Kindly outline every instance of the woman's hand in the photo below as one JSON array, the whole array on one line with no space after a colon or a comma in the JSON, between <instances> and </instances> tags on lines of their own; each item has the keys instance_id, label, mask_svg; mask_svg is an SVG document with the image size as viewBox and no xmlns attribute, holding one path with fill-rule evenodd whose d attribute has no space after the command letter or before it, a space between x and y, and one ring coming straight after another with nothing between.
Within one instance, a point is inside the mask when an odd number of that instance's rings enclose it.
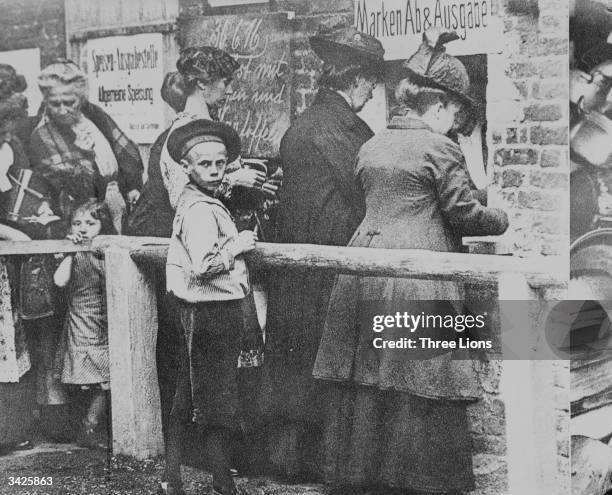
<instances>
[{"instance_id":1,"label":"woman's hand","mask_svg":"<svg viewBox=\"0 0 612 495\"><path fill-rule=\"evenodd\" d=\"M228 174L232 186L239 186L254 189L261 189L266 180L266 175L264 172L246 168L242 168Z\"/></svg>"},{"instance_id":2,"label":"woman's hand","mask_svg":"<svg viewBox=\"0 0 612 495\"><path fill-rule=\"evenodd\" d=\"M264 183L261 188L262 192L267 196L272 199L276 199L277 193L280 186L280 181L273 180L269 180Z\"/></svg>"}]
</instances>

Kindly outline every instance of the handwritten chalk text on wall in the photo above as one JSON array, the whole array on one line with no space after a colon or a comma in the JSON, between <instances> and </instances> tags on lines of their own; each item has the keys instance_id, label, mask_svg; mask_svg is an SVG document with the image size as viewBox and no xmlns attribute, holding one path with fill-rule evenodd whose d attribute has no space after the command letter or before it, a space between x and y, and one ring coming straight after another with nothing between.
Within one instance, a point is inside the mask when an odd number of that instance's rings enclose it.
<instances>
[{"instance_id":1,"label":"handwritten chalk text on wall","mask_svg":"<svg viewBox=\"0 0 612 495\"><path fill-rule=\"evenodd\" d=\"M233 127L239 132L242 142L242 151L245 156L273 156L277 154L281 138L289 125L290 93L289 35L279 30L273 16L221 16L207 20L202 24L195 25L192 32L195 39L190 39L189 44L208 44L227 51L241 64L234 77L233 93L228 96L219 114L219 118ZM200 38L202 32L209 33Z\"/></svg>"}]
</instances>

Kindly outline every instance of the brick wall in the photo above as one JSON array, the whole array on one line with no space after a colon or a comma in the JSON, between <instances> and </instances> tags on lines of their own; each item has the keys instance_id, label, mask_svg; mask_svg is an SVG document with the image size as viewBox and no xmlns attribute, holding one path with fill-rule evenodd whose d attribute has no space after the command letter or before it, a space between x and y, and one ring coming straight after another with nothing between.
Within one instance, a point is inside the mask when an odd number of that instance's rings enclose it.
<instances>
[{"instance_id":1,"label":"brick wall","mask_svg":"<svg viewBox=\"0 0 612 495\"><path fill-rule=\"evenodd\" d=\"M535 0L528 2L511 1L498 7L505 19L504 54L488 56L488 79L487 103L489 130L489 168L494 183L490 188L489 196L492 205L502 207L510 214L511 226L504 239L518 255L566 253L569 241L568 203L567 104L568 16L562 0ZM316 93L316 83L320 62L308 46L308 39L320 24L332 26L339 23L352 24L352 2L289 0L276 2L278 9L296 11L295 41L293 51L295 78L292 101L293 114L299 114L310 105Z\"/></svg>"},{"instance_id":2,"label":"brick wall","mask_svg":"<svg viewBox=\"0 0 612 495\"><path fill-rule=\"evenodd\" d=\"M65 24L64 19L64 0L0 0L0 45L0 51L4 51L39 47L41 51L41 66L45 65L55 58L66 56Z\"/></svg>"},{"instance_id":3,"label":"brick wall","mask_svg":"<svg viewBox=\"0 0 612 495\"><path fill-rule=\"evenodd\" d=\"M566 4L563 0L539 0L537 8L523 8L512 1L503 7L505 25L503 54L489 57L488 115L494 184L489 194L491 204L503 207L510 215L511 226L505 237L513 246L518 255L567 253L569 244L568 157L567 149L568 135L567 101L568 97L568 16Z\"/></svg>"},{"instance_id":4,"label":"brick wall","mask_svg":"<svg viewBox=\"0 0 612 495\"><path fill-rule=\"evenodd\" d=\"M502 371L503 361L492 361L488 363L476 363L483 394L482 399L467 408L474 451L473 456L473 465L476 485L476 489L470 495L493 495L508 492L508 476L506 456L505 415L505 407L499 393L499 387Z\"/></svg>"}]
</instances>

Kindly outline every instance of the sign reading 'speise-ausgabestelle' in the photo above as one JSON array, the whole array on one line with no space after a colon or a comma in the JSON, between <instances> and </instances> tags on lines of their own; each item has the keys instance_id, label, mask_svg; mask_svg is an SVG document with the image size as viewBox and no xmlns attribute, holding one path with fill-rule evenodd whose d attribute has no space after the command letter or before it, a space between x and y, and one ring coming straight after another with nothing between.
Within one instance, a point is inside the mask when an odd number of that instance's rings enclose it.
<instances>
[{"instance_id":1,"label":"sign reading 'speise-ausgabestelle'","mask_svg":"<svg viewBox=\"0 0 612 495\"><path fill-rule=\"evenodd\" d=\"M138 143L152 143L163 129L163 105L160 94L163 79L162 50L162 33L149 33L129 36L115 36L88 40L87 45L89 94L91 102L100 106L111 116L128 136Z\"/></svg>"}]
</instances>

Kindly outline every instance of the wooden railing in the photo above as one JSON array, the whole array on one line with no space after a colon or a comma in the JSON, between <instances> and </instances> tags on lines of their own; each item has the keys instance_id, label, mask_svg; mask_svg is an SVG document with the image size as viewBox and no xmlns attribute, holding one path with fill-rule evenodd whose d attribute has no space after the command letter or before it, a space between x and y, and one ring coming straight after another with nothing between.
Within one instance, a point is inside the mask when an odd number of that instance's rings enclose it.
<instances>
[{"instance_id":1,"label":"wooden railing","mask_svg":"<svg viewBox=\"0 0 612 495\"><path fill-rule=\"evenodd\" d=\"M42 253L67 253L81 251L104 252L105 260L111 370L113 445L115 452L143 459L163 453L160 409L155 357L157 325L156 289L145 266L149 264L164 264L167 253L168 239L109 236L99 236L91 244L75 245L68 241L0 242L0 256ZM496 285L500 300L542 300L563 298L568 278L568 261L560 257L546 257L522 258L506 256L435 252L422 250L361 248L289 244L258 243L255 250L247 256L252 268L317 269L364 276L378 276L457 281L467 283ZM509 493L557 493L557 448L555 423L555 400L551 378L553 372L548 361L504 361L500 391L505 404ZM543 340L535 333L541 330L541 322L536 314L517 315L510 330L526 342L540 345Z\"/></svg>"},{"instance_id":2,"label":"wooden railing","mask_svg":"<svg viewBox=\"0 0 612 495\"><path fill-rule=\"evenodd\" d=\"M377 276L455 281L490 284L497 283L500 275L509 274L524 277L531 289L557 289L566 287L568 276L568 261L561 256L539 256L528 258L508 256L440 252L412 249L391 249L344 247L301 244L280 244L259 242L256 250L248 255L250 263L259 268L319 269L366 276ZM112 248L127 250L131 258L138 262L164 263L168 246L168 239L149 237L98 236L93 242L77 245L65 240L31 241L0 241L0 256L45 253L66 253L82 251L93 251L103 253Z\"/></svg>"}]
</instances>

